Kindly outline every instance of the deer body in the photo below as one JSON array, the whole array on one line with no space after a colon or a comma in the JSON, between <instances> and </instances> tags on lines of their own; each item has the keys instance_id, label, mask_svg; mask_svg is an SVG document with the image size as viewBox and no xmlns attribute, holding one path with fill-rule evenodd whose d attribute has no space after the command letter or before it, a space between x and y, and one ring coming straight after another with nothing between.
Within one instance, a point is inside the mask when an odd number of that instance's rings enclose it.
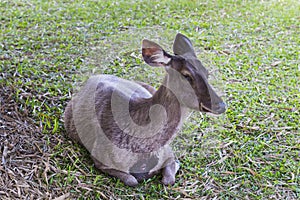
<instances>
[{"instance_id":1,"label":"deer body","mask_svg":"<svg viewBox=\"0 0 300 200\"><path fill-rule=\"evenodd\" d=\"M83 88L68 104L65 111L65 126L69 137L85 146L91 154L97 168L111 175L120 178L126 185L135 186L141 180L149 178L158 173L162 172L163 177L162 182L166 185L175 184L175 175L179 167L169 144L175 136L188 112L188 108L194 109L205 112L221 113L225 111L225 106L223 102L213 91L207 82L207 71L196 58L190 42L185 36L177 34L173 48L175 56L168 55L159 45L147 40L143 40L143 58L150 66L162 66L166 68L167 74L162 85L157 90L143 83L138 83L126 80L110 75L100 75L91 77Z\"/></svg>"}]
</instances>

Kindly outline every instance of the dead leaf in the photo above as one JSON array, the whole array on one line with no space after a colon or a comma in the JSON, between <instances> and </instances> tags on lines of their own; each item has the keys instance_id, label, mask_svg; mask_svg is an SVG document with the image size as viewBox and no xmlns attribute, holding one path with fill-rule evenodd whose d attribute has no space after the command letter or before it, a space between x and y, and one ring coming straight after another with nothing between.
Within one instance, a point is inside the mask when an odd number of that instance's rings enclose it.
<instances>
[{"instance_id":1,"label":"dead leaf","mask_svg":"<svg viewBox=\"0 0 300 200\"><path fill-rule=\"evenodd\" d=\"M272 63L271 66L273 67L277 66L282 62L280 61L276 61Z\"/></svg>"}]
</instances>

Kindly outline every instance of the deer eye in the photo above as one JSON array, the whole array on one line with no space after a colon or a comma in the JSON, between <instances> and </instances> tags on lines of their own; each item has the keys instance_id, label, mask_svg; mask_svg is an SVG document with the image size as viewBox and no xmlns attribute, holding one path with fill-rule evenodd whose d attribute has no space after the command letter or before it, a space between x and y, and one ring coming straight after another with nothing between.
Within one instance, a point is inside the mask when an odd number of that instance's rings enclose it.
<instances>
[{"instance_id":1,"label":"deer eye","mask_svg":"<svg viewBox=\"0 0 300 200\"><path fill-rule=\"evenodd\" d=\"M192 79L193 80L191 76L186 74L183 74L183 77L188 81L190 82L188 83L192 83Z\"/></svg>"}]
</instances>

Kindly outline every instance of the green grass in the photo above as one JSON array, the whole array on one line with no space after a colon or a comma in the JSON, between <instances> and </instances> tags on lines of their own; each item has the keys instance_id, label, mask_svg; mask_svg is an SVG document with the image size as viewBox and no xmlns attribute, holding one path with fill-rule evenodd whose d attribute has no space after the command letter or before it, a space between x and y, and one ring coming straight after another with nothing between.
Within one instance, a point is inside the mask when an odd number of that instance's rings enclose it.
<instances>
[{"instance_id":1,"label":"green grass","mask_svg":"<svg viewBox=\"0 0 300 200\"><path fill-rule=\"evenodd\" d=\"M45 198L54 198L67 193L71 198L156 199L181 199L185 198L198 199L300 199L300 135L299 131L300 85L300 63L299 59L300 45L300 4L297 0L275 1L235 1L231 0L195 1L181 0L149 1L20 1L0 1L0 88L8 88L18 111L36 124L43 136L40 141L45 144L44 156L48 158L47 162L36 163L41 175L27 178L31 187L41 191ZM115 178L111 178L97 171L87 153L80 145L74 144L65 137L62 118L63 111L72 93L90 74L99 73L111 74L133 80L141 80L157 87L163 76L163 69L154 69L144 64L140 54L140 43L143 38L159 41L166 49L170 49L176 31L185 34L193 41L199 57L210 71L216 71L215 86L221 90L228 105L228 110L223 116L215 117L193 113L174 142L174 148L181 163L181 169L176 178L176 184L172 187L165 187L160 182L159 176L140 184L137 188L129 188ZM0 186L0 190L5 191L5 186ZM16 190L12 185L11 190Z\"/></svg>"}]
</instances>

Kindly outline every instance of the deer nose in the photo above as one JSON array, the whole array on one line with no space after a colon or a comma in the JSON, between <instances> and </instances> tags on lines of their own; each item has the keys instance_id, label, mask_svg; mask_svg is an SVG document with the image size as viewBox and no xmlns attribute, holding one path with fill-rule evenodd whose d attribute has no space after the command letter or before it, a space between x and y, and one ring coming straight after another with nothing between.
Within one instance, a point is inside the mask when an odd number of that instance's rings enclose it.
<instances>
[{"instance_id":1,"label":"deer nose","mask_svg":"<svg viewBox=\"0 0 300 200\"><path fill-rule=\"evenodd\" d=\"M226 103L222 101L223 102L221 102L217 105L219 106L217 110L215 111L219 114L224 113L226 111L226 107L227 107Z\"/></svg>"}]
</instances>

